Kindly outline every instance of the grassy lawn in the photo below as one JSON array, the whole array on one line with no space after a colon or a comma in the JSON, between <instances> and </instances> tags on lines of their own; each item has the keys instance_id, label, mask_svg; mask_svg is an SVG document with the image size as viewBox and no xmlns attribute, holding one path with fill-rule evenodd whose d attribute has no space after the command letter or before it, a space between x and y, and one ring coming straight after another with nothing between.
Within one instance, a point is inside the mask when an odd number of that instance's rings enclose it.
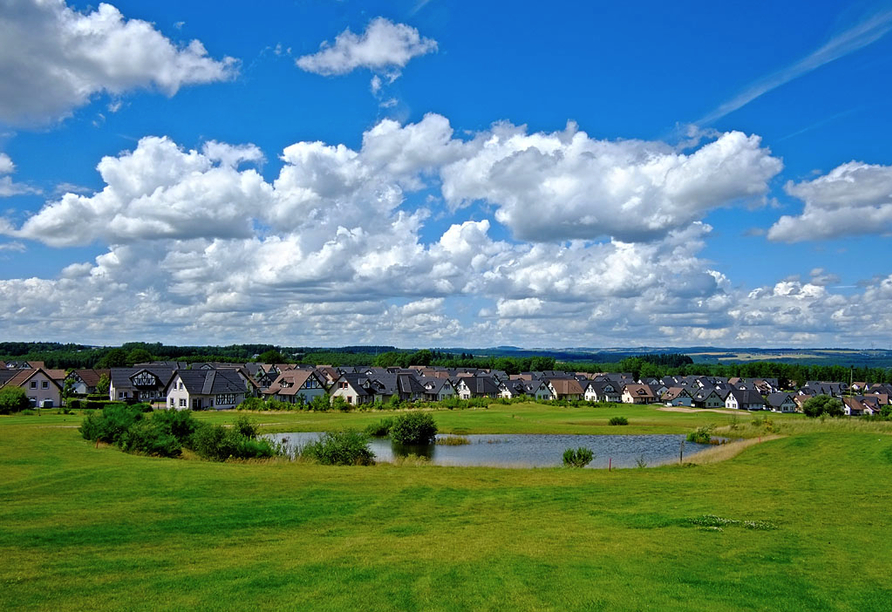
<instances>
[{"instance_id":1,"label":"grassy lawn","mask_svg":"<svg viewBox=\"0 0 892 612\"><path fill-rule=\"evenodd\" d=\"M0 418L0 610L251 610L256 609L365 610L888 610L892 599L887 564L892 557L892 488L892 438L880 428L811 423L796 417L773 417L793 435L756 444L729 461L701 466L618 470L448 468L431 466L326 467L303 463L213 463L140 457L85 443L74 428L82 417L49 414ZM511 405L473 411L437 411L441 431L480 433L681 433L706 423L728 424L729 414L660 412L648 407L572 408ZM272 431L333 429L363 426L387 414L286 414L254 415ZM736 521L716 530L696 523L706 514ZM606 420L619 413L630 419L628 427L609 427ZM230 413L199 415L222 423L235 417ZM753 429L742 414L743 430ZM750 529L743 521L762 521Z\"/></svg>"}]
</instances>

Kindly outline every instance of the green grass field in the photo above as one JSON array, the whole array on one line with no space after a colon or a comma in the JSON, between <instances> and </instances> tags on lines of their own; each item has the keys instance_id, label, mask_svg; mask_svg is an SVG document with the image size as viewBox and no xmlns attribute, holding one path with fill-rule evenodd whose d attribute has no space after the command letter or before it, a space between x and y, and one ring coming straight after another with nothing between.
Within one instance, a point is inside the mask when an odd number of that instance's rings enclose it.
<instances>
[{"instance_id":1,"label":"green grass field","mask_svg":"<svg viewBox=\"0 0 892 612\"><path fill-rule=\"evenodd\" d=\"M45 415L0 418L0 609L69 610L747 610L890 610L892 599L887 563L892 557L892 438L883 424L809 423L799 417L774 418L785 438L757 443L729 461L700 466L617 470L447 468L431 466L326 467L305 463L215 463L134 456L83 441L75 428L81 416ZM648 406L574 409L511 404L486 410L435 412L441 431L464 433L677 433L710 422L726 426L731 415L658 412ZM255 415L271 431L334 429L362 426L387 414L286 414ZM705 514L735 520L718 531L699 524ZM630 420L628 427L609 427L606 420L621 413ZM222 423L235 418L230 413L199 415ZM756 431L741 414L741 431ZM743 521L762 521L751 529Z\"/></svg>"}]
</instances>

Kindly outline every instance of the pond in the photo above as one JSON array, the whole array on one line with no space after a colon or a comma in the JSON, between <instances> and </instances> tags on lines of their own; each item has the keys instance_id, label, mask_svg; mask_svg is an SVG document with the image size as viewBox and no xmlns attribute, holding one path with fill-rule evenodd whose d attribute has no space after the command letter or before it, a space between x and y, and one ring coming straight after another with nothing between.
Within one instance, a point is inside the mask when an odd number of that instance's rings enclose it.
<instances>
[{"instance_id":1,"label":"pond","mask_svg":"<svg viewBox=\"0 0 892 612\"><path fill-rule=\"evenodd\" d=\"M595 458L588 467L594 468L621 467L637 467L640 462L653 466L678 460L682 442L684 442L684 458L711 447L709 445L687 442L684 435L572 435L478 434L461 436L471 443L457 446L435 445L407 447L393 444L388 438L371 438L370 446L378 462L390 462L396 457L411 454L427 456L433 465L452 466L529 467L553 467L562 465L562 455L567 448L587 447L594 452ZM295 449L315 441L322 434L318 432L294 432L268 435L269 439L284 443L293 456ZM438 439L446 437L438 434Z\"/></svg>"}]
</instances>

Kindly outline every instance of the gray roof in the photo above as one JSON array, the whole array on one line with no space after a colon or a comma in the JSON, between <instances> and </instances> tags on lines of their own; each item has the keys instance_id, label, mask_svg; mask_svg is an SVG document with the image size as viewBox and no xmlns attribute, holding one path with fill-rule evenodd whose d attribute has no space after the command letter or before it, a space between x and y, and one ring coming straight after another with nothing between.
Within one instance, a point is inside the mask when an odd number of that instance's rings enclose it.
<instances>
[{"instance_id":1,"label":"gray roof","mask_svg":"<svg viewBox=\"0 0 892 612\"><path fill-rule=\"evenodd\" d=\"M190 394L201 395L212 395L245 393L246 389L245 383L234 370L181 370L177 372L186 389Z\"/></svg>"}]
</instances>

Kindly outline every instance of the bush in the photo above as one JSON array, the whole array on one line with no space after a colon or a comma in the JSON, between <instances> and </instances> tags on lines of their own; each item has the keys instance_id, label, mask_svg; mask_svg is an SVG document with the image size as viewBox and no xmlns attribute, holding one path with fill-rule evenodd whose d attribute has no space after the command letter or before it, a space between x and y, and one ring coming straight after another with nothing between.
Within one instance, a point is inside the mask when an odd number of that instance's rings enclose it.
<instances>
[{"instance_id":1,"label":"bush","mask_svg":"<svg viewBox=\"0 0 892 612\"><path fill-rule=\"evenodd\" d=\"M138 407L119 404L109 404L100 412L87 416L82 423L79 430L85 439L93 441L100 441L112 444L117 444L122 435L135 423L143 418L143 411Z\"/></svg>"},{"instance_id":2,"label":"bush","mask_svg":"<svg viewBox=\"0 0 892 612\"><path fill-rule=\"evenodd\" d=\"M66 403L67 407L72 410L79 410L84 408L86 403L85 401L78 399L69 399Z\"/></svg>"},{"instance_id":3,"label":"bush","mask_svg":"<svg viewBox=\"0 0 892 612\"><path fill-rule=\"evenodd\" d=\"M182 443L167 428L163 422L158 422L154 418L135 422L119 437L118 444L123 451L163 457L175 457L180 455L182 451Z\"/></svg>"},{"instance_id":4,"label":"bush","mask_svg":"<svg viewBox=\"0 0 892 612\"><path fill-rule=\"evenodd\" d=\"M30 408L30 401L24 389L17 387L7 387L0 390L0 414L10 414L22 411Z\"/></svg>"},{"instance_id":5,"label":"bush","mask_svg":"<svg viewBox=\"0 0 892 612\"><path fill-rule=\"evenodd\" d=\"M563 456L563 462L564 466L582 468L589 464L593 460L595 455L590 449L584 447L580 447L576 449L569 448L564 451Z\"/></svg>"},{"instance_id":6,"label":"bush","mask_svg":"<svg viewBox=\"0 0 892 612\"><path fill-rule=\"evenodd\" d=\"M347 412L352 410L353 406L345 401L343 397L338 396L333 398L331 404L333 409L338 410L342 412Z\"/></svg>"},{"instance_id":7,"label":"bush","mask_svg":"<svg viewBox=\"0 0 892 612\"><path fill-rule=\"evenodd\" d=\"M396 417L390 431L390 436L392 441L399 444L431 444L435 439L437 432L437 427L432 415L428 413L420 412L412 412Z\"/></svg>"},{"instance_id":8,"label":"bush","mask_svg":"<svg viewBox=\"0 0 892 612\"><path fill-rule=\"evenodd\" d=\"M394 419L390 417L379 420L379 422L368 425L365 430L366 435L377 437L384 437L388 436L394 423Z\"/></svg>"},{"instance_id":9,"label":"bush","mask_svg":"<svg viewBox=\"0 0 892 612\"><path fill-rule=\"evenodd\" d=\"M154 412L152 416L152 422L172 435L183 444L187 444L199 423L193 417L190 411L184 410L166 409Z\"/></svg>"},{"instance_id":10,"label":"bush","mask_svg":"<svg viewBox=\"0 0 892 612\"><path fill-rule=\"evenodd\" d=\"M301 451L301 456L313 459L324 465L373 465L375 456L368 445L368 435L354 430L348 430L343 432L332 432L326 433L316 441L305 446Z\"/></svg>"},{"instance_id":11,"label":"bush","mask_svg":"<svg viewBox=\"0 0 892 612\"><path fill-rule=\"evenodd\" d=\"M832 417L837 416L844 416L844 411L843 406L841 401L835 398L824 395L812 397L803 403L803 411L806 416L813 417L817 417L825 414Z\"/></svg>"},{"instance_id":12,"label":"bush","mask_svg":"<svg viewBox=\"0 0 892 612\"><path fill-rule=\"evenodd\" d=\"M316 411L327 411L331 409L330 397L326 394L322 394L317 396L312 399L309 405L309 409Z\"/></svg>"},{"instance_id":13,"label":"bush","mask_svg":"<svg viewBox=\"0 0 892 612\"><path fill-rule=\"evenodd\" d=\"M709 444L712 438L712 431L713 427L711 425L699 427L694 431L687 434L686 440L690 442L702 444Z\"/></svg>"},{"instance_id":14,"label":"bush","mask_svg":"<svg viewBox=\"0 0 892 612\"><path fill-rule=\"evenodd\" d=\"M609 419L609 425L614 426L621 426L628 425L628 418L621 416L615 416Z\"/></svg>"},{"instance_id":15,"label":"bush","mask_svg":"<svg viewBox=\"0 0 892 612\"><path fill-rule=\"evenodd\" d=\"M242 422L236 421L236 426L230 429L221 426L204 423L197 423L196 428L190 440L189 445L194 452L203 458L216 461L224 461L231 458L240 459L267 458L280 454L280 449L271 441L264 439L260 439L244 434L255 426L246 420Z\"/></svg>"},{"instance_id":16,"label":"bush","mask_svg":"<svg viewBox=\"0 0 892 612\"><path fill-rule=\"evenodd\" d=\"M250 438L257 438L259 431L259 426L245 415L239 415L236 419L232 428L242 436Z\"/></svg>"}]
</instances>

